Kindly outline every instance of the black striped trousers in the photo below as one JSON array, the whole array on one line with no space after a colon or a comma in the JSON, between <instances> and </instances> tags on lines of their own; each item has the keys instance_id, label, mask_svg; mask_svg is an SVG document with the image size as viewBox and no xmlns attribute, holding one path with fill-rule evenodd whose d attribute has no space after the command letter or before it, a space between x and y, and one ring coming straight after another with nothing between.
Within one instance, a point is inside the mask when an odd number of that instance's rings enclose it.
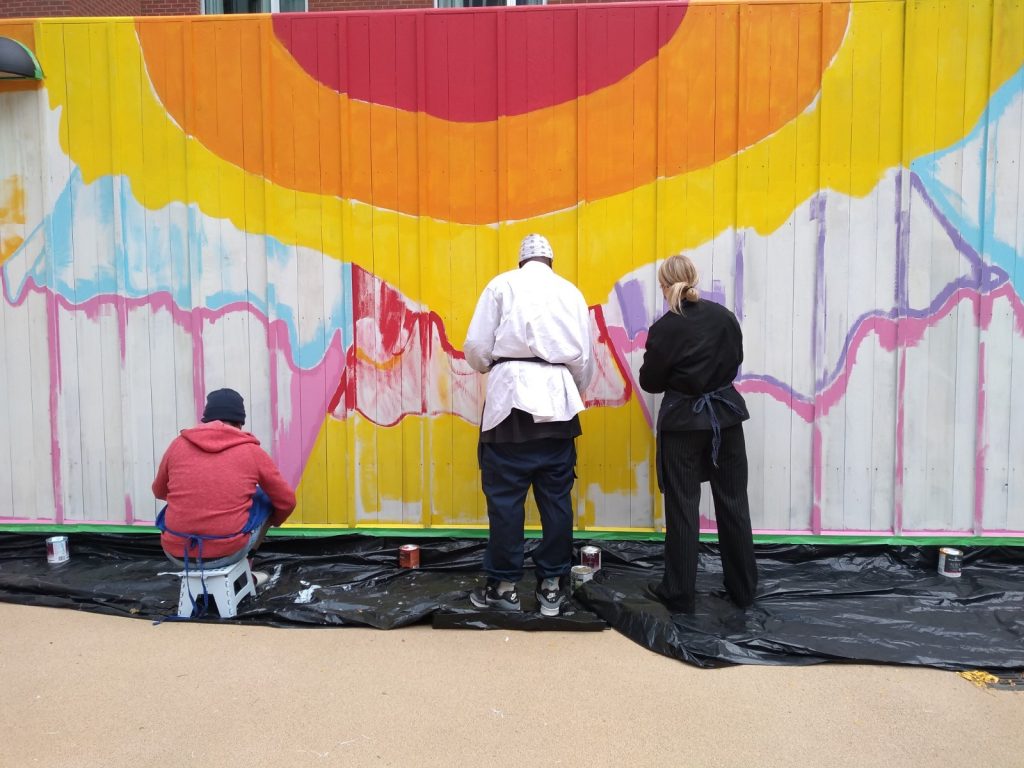
<instances>
[{"instance_id":1,"label":"black striped trousers","mask_svg":"<svg viewBox=\"0 0 1024 768\"><path fill-rule=\"evenodd\" d=\"M721 442L716 469L711 462L712 431L708 430L664 432L662 436L666 529L664 578L658 590L663 600L678 610L693 611L695 602L699 539L699 506L702 480L710 480L716 515L725 586L736 605L747 606L753 601L757 584L757 573L753 545L747 491L748 471L742 423L721 430Z\"/></svg>"}]
</instances>

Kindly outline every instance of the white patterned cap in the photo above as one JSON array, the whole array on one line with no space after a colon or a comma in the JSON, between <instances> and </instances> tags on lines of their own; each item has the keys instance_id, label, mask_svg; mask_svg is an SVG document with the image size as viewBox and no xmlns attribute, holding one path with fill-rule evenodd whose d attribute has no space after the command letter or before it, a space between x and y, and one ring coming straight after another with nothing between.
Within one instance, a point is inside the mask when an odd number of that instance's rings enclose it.
<instances>
[{"instance_id":1,"label":"white patterned cap","mask_svg":"<svg viewBox=\"0 0 1024 768\"><path fill-rule=\"evenodd\" d=\"M542 258L553 259L553 250L548 240L544 236L537 234L530 234L525 237L521 244L519 252L519 263L521 264L528 259L533 258Z\"/></svg>"}]
</instances>

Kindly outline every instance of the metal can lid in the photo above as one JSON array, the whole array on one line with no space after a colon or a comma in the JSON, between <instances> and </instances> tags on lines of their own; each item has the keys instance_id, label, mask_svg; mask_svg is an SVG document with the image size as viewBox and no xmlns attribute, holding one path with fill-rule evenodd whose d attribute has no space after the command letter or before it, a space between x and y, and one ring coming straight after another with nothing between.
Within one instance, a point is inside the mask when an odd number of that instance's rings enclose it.
<instances>
[{"instance_id":1,"label":"metal can lid","mask_svg":"<svg viewBox=\"0 0 1024 768\"><path fill-rule=\"evenodd\" d=\"M399 546L401 551L414 551L419 550L419 546L414 544L407 544Z\"/></svg>"},{"instance_id":2,"label":"metal can lid","mask_svg":"<svg viewBox=\"0 0 1024 768\"><path fill-rule=\"evenodd\" d=\"M594 572L592 567L583 565L572 566L571 573L575 575L582 575L591 574Z\"/></svg>"},{"instance_id":3,"label":"metal can lid","mask_svg":"<svg viewBox=\"0 0 1024 768\"><path fill-rule=\"evenodd\" d=\"M963 552L959 549L951 547L942 547L940 550L941 553L950 556L962 556Z\"/></svg>"},{"instance_id":4,"label":"metal can lid","mask_svg":"<svg viewBox=\"0 0 1024 768\"><path fill-rule=\"evenodd\" d=\"M599 548L595 546L588 545L581 548L581 553L592 554L600 552Z\"/></svg>"},{"instance_id":5,"label":"metal can lid","mask_svg":"<svg viewBox=\"0 0 1024 768\"><path fill-rule=\"evenodd\" d=\"M48 543L67 542L68 539L67 536L53 536L46 539L47 544Z\"/></svg>"}]
</instances>

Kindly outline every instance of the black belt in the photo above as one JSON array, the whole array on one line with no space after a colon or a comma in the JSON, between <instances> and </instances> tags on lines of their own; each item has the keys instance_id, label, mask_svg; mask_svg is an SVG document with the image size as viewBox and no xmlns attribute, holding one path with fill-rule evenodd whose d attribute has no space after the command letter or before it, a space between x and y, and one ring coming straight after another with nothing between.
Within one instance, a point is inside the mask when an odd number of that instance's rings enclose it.
<instances>
[{"instance_id":1,"label":"black belt","mask_svg":"<svg viewBox=\"0 0 1024 768\"><path fill-rule=\"evenodd\" d=\"M556 365L562 365L560 364L550 363L542 358L534 356L530 357L503 358L503 357L494 358L491 364L492 368L497 365L508 362L531 362Z\"/></svg>"}]
</instances>

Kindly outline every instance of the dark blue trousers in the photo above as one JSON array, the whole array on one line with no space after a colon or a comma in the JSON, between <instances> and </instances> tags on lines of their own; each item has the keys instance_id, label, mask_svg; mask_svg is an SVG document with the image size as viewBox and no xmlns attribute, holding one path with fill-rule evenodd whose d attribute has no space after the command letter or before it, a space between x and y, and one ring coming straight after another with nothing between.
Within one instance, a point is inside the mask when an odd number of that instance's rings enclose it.
<instances>
[{"instance_id":1,"label":"dark blue trousers","mask_svg":"<svg viewBox=\"0 0 1024 768\"><path fill-rule=\"evenodd\" d=\"M517 583L524 575L524 547L525 500L531 485L540 512L543 534L542 542L534 549L532 556L538 579L563 576L571 570L573 513L571 495L575 477L576 450L574 439L547 438L518 443L482 443L479 448L483 490L487 500L490 535L484 558L484 569L489 577Z\"/></svg>"}]
</instances>

